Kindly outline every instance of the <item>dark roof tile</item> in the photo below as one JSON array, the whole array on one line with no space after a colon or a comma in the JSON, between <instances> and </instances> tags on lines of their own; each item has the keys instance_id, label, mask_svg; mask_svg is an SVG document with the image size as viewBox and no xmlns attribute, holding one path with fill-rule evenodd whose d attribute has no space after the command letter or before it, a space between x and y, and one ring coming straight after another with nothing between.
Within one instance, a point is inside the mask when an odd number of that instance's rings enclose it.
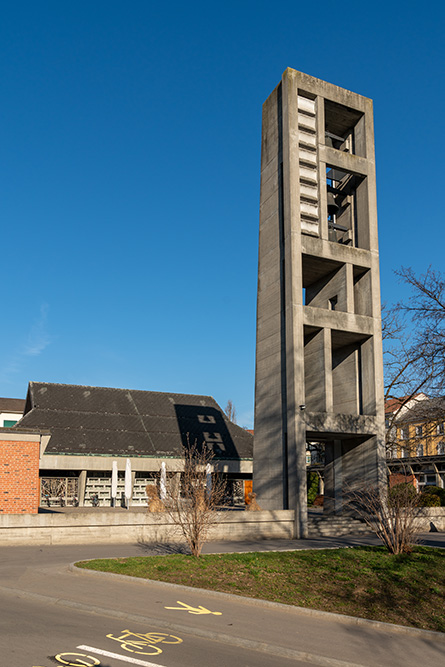
<instances>
[{"instance_id":1,"label":"dark roof tile","mask_svg":"<svg viewBox=\"0 0 445 667\"><path fill-rule=\"evenodd\" d=\"M31 382L28 391L26 413L17 426L21 427L50 429L52 435L45 454L156 456L182 456L183 448L195 442L199 445L205 442L212 448L216 457L226 459L253 458L253 438L248 432L229 421L214 399L208 396L167 393L133 390Z\"/></svg>"},{"instance_id":2,"label":"dark roof tile","mask_svg":"<svg viewBox=\"0 0 445 667\"><path fill-rule=\"evenodd\" d=\"M0 398L0 412L6 412L23 413L25 406L25 399L9 398Z\"/></svg>"}]
</instances>

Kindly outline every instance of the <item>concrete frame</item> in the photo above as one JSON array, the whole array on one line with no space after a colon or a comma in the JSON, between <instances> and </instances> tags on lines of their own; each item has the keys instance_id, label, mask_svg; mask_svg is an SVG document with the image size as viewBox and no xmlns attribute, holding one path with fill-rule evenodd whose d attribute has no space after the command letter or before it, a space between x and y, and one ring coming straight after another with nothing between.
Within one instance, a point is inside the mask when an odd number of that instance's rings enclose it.
<instances>
[{"instance_id":1,"label":"concrete frame","mask_svg":"<svg viewBox=\"0 0 445 667\"><path fill-rule=\"evenodd\" d=\"M78 497L81 508L85 505L85 492L88 478L91 473L102 473L109 474L111 483L111 472L113 460L117 461L119 471L124 472L126 460L130 458L132 474L132 490L133 488L137 472L146 473L159 473L162 463L165 462L167 473L181 473L184 469L184 458L165 457L161 458L145 456L134 457L123 455L117 456L109 455L105 456L52 454L45 454L40 461L41 476L44 469L49 477L52 471L62 476L67 471L78 474ZM252 461L248 459L241 459L237 460L215 460L210 468L223 474L239 474L245 476L252 475Z\"/></svg>"},{"instance_id":2,"label":"concrete frame","mask_svg":"<svg viewBox=\"0 0 445 667\"><path fill-rule=\"evenodd\" d=\"M307 537L306 466L306 441L319 441L325 444L326 467L325 484L325 512L341 512L345 488L360 484L380 486L385 480L383 378L373 119L372 100L288 68L279 84L263 105L255 401L254 459L254 486L260 506L267 510L295 509L295 537Z\"/></svg>"}]
</instances>

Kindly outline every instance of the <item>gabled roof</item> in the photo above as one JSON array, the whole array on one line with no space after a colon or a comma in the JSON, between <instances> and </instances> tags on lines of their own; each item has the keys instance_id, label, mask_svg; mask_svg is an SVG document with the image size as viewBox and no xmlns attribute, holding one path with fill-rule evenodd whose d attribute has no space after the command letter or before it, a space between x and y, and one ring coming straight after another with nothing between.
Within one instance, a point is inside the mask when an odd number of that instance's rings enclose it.
<instances>
[{"instance_id":1,"label":"gabled roof","mask_svg":"<svg viewBox=\"0 0 445 667\"><path fill-rule=\"evenodd\" d=\"M400 411L400 414L412 409L414 407L420 402L429 399L424 393L418 393L410 396L396 397L390 398L385 401L385 414L392 414Z\"/></svg>"},{"instance_id":2,"label":"gabled roof","mask_svg":"<svg viewBox=\"0 0 445 667\"><path fill-rule=\"evenodd\" d=\"M429 398L424 394L416 394L410 398L406 397L391 399L385 403L385 415L397 413L396 418L397 423L412 422L425 422L429 421L434 422L445 420L445 397L437 397Z\"/></svg>"},{"instance_id":3,"label":"gabled roof","mask_svg":"<svg viewBox=\"0 0 445 667\"><path fill-rule=\"evenodd\" d=\"M0 398L0 412L23 413L25 406L25 400L16 398Z\"/></svg>"},{"instance_id":4,"label":"gabled roof","mask_svg":"<svg viewBox=\"0 0 445 667\"><path fill-rule=\"evenodd\" d=\"M435 397L425 400L416 402L405 412L401 418L401 421L412 422L436 422L445 420L445 397Z\"/></svg>"},{"instance_id":5,"label":"gabled roof","mask_svg":"<svg viewBox=\"0 0 445 667\"><path fill-rule=\"evenodd\" d=\"M51 435L45 454L125 456L174 457L183 456L183 446L196 441L198 446L205 442L212 447L216 458L223 459L253 458L253 438L245 430L230 422L214 399L207 396L61 384L30 382L26 401L25 416L17 423L18 428L31 428L50 429Z\"/></svg>"}]
</instances>

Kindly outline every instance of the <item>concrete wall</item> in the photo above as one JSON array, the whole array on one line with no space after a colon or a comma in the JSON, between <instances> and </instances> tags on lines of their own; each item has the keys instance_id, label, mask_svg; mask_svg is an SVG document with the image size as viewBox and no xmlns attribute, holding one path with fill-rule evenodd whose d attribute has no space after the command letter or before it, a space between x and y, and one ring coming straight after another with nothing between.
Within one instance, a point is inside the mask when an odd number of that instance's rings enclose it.
<instances>
[{"instance_id":1,"label":"concrete wall","mask_svg":"<svg viewBox=\"0 0 445 667\"><path fill-rule=\"evenodd\" d=\"M287 509L289 505L287 486L287 456L286 437L283 431L283 414L286 409L286 387L283 354L284 337L283 330L284 291L282 286L283 276L284 249L282 164L283 158L282 133L283 114L282 107L282 88L281 83L273 92L263 106L263 127L261 157L261 191L259 245L260 250L258 274L256 379L255 398L254 470L255 492L261 496L263 505L271 509Z\"/></svg>"},{"instance_id":2,"label":"concrete wall","mask_svg":"<svg viewBox=\"0 0 445 667\"><path fill-rule=\"evenodd\" d=\"M428 532L432 529L435 529L440 532L445 532L445 508L439 507L435 508L423 508L419 510L419 514L416 521L416 525L420 533L421 532Z\"/></svg>"},{"instance_id":3,"label":"concrete wall","mask_svg":"<svg viewBox=\"0 0 445 667\"><path fill-rule=\"evenodd\" d=\"M184 542L171 520L165 513L98 511L97 513L87 512L0 516L0 545L28 544L39 545L62 544L82 544L152 542ZM294 516L293 511L263 511L261 512L220 512L219 522L212 530L211 539L216 540L260 539L275 538L292 539Z\"/></svg>"},{"instance_id":4,"label":"concrete wall","mask_svg":"<svg viewBox=\"0 0 445 667\"><path fill-rule=\"evenodd\" d=\"M97 513L91 512L62 513L30 515L0 515L0 542L3 546L31 544L35 545L125 543L144 542L148 543L179 542L184 541L169 517L163 513L155 514L143 512L98 511ZM277 510L256 512L221 512L219 522L212 530L210 540L292 539L294 528L294 511ZM309 535L315 536L319 534L337 536L367 530L362 523L360 531L347 517L333 518L333 522L322 520L324 530L320 531L320 517L316 517L317 521L309 520ZM438 531L445 531L445 508L425 508L419 511L418 526L419 532L429 532L432 522Z\"/></svg>"},{"instance_id":5,"label":"concrete wall","mask_svg":"<svg viewBox=\"0 0 445 667\"><path fill-rule=\"evenodd\" d=\"M182 471L184 467L184 458L160 458L144 456L130 457L126 455L118 456L102 456L62 455L44 454L40 465L41 469L59 471L65 470L78 471L101 471L111 473L112 461L117 460L119 471L124 471L126 459L130 459L132 471L149 472L160 472L162 462L166 463L168 472ZM215 461L213 466L223 473L252 473L252 462L249 458L223 461Z\"/></svg>"}]
</instances>

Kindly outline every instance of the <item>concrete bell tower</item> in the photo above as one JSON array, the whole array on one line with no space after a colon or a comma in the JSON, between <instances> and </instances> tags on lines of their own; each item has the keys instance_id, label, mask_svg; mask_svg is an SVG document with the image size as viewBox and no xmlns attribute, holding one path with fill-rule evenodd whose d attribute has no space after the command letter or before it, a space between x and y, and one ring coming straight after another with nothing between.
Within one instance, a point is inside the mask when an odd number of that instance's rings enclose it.
<instances>
[{"instance_id":1,"label":"concrete bell tower","mask_svg":"<svg viewBox=\"0 0 445 667\"><path fill-rule=\"evenodd\" d=\"M295 537L307 537L306 454L308 443L320 443L325 449L325 512L341 512L344 489L362 484L380 485L385 478L383 384L373 119L372 100L289 68L263 106L256 366L254 444L254 490L263 509L295 509Z\"/></svg>"}]
</instances>

